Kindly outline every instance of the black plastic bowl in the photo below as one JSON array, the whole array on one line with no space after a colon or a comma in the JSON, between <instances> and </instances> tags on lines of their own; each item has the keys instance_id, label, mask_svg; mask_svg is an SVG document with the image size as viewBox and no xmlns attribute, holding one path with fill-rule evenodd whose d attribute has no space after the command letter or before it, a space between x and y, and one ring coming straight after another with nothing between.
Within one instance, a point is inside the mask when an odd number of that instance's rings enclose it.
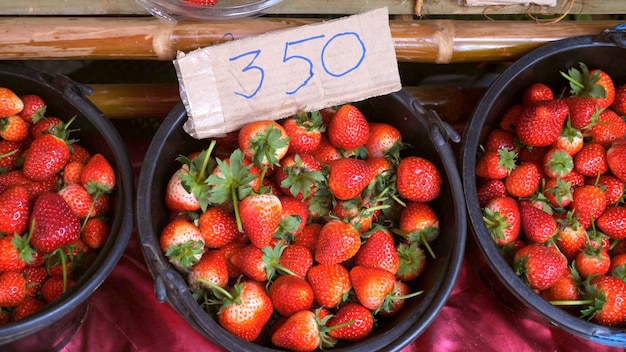
<instances>
[{"instance_id":1,"label":"black plastic bowl","mask_svg":"<svg viewBox=\"0 0 626 352\"><path fill-rule=\"evenodd\" d=\"M47 116L55 116L65 121L76 116L71 126L77 132L72 132L71 137L76 139L92 153L101 153L108 159L116 172L117 184L111 198L110 233L107 241L92 265L62 299L47 306L41 311L21 321L0 326L0 351L56 351L64 347L79 329L88 311L88 300L91 295L107 277L122 255L133 230L133 195L134 187L131 167L124 143L111 123L83 94L88 89L63 76L52 77L44 73L23 67L0 64L0 86L8 87L19 95L36 94L43 98L47 105Z\"/></svg>"},{"instance_id":2,"label":"black plastic bowl","mask_svg":"<svg viewBox=\"0 0 626 352\"><path fill-rule=\"evenodd\" d=\"M413 289L424 290L424 294L407 302L406 308L396 316L388 320L381 319L378 326L370 337L357 343L332 349L344 351L397 351L415 339L430 325L446 302L458 276L465 247L467 222L460 179L453 152L448 142L448 127L431 111L425 111L418 102L403 90L393 94L366 100L357 105L371 121L383 121L393 124L402 131L403 139L415 147L408 152L431 159L441 171L444 181L442 193L433 206L441 218L441 234L434 244L436 259L430 261L424 274ZM192 296L182 276L168 263L159 246L159 234L169 219L164 199L166 185L170 177L180 165L175 159L180 155L204 149L208 146L208 140L195 140L181 129L188 115L180 102L165 119L151 142L142 166L138 187L136 211L138 228L147 264L154 278L157 299L162 302L167 301L192 326L209 339L232 351L276 351L269 348L246 342L225 331L212 316L204 312Z\"/></svg>"},{"instance_id":3,"label":"black plastic bowl","mask_svg":"<svg viewBox=\"0 0 626 352\"><path fill-rule=\"evenodd\" d=\"M491 288L498 292L498 297L513 298L505 302L517 313L535 318L541 322L552 324L580 337L605 345L620 347L626 347L626 330L602 326L580 318L552 305L540 297L523 282L499 253L484 224L481 209L478 204L475 168L480 144L484 141L489 132L498 122L508 107L520 103L523 90L530 85L537 82L545 83L558 93L568 85L558 71L566 72L571 67L579 68L579 62L585 63L589 69L601 68L610 74L616 82L626 82L626 44L624 32L609 30L597 37L591 36L575 37L557 41L543 46L527 54L511 65L494 81L478 104L465 130L461 151L461 168L471 230L476 241L469 244L468 248L478 247L483 255L475 256L483 261L476 265L491 268L480 275ZM494 275L487 275L490 270Z\"/></svg>"}]
</instances>

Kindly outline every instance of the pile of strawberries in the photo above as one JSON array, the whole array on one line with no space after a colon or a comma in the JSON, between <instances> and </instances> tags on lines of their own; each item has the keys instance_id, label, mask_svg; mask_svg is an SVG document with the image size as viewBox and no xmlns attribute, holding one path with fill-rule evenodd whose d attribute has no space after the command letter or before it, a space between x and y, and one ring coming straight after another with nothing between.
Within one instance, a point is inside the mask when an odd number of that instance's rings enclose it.
<instances>
[{"instance_id":1,"label":"pile of strawberries","mask_svg":"<svg viewBox=\"0 0 626 352\"><path fill-rule=\"evenodd\" d=\"M311 351L363 339L372 332L378 318L392 315L401 310L407 300L420 294L411 283L423 273L428 256L435 256L429 244L439 236L439 220L429 202L439 197L443 181L440 172L432 162L419 156L400 156L406 147L397 128L387 123L369 121L354 104L346 104L309 113L301 113L278 121L266 120L248 123L239 130L210 142L209 148L178 158L182 166L169 178L165 202L172 216L160 234L160 245L167 258L185 277L200 306L215 317L223 328L244 340L290 350Z\"/></svg>"},{"instance_id":2,"label":"pile of strawberries","mask_svg":"<svg viewBox=\"0 0 626 352\"><path fill-rule=\"evenodd\" d=\"M555 305L573 308L575 314L607 326L626 326L626 208L623 203L626 173L626 82L614 82L610 74L597 67L589 68L583 63L562 73L564 90L558 91L538 81L525 89L519 103L509 108L486 138L476 166L478 197L487 229L518 275L541 296Z\"/></svg>"},{"instance_id":3,"label":"pile of strawberries","mask_svg":"<svg viewBox=\"0 0 626 352\"><path fill-rule=\"evenodd\" d=\"M110 193L115 186L115 173L108 161L100 154L92 154L70 137L73 118L66 122L57 117L46 114L46 103L37 94L19 95L9 88L0 86L0 325L21 320L38 311L64 294L90 265L109 235L109 224L107 218Z\"/></svg>"}]
</instances>

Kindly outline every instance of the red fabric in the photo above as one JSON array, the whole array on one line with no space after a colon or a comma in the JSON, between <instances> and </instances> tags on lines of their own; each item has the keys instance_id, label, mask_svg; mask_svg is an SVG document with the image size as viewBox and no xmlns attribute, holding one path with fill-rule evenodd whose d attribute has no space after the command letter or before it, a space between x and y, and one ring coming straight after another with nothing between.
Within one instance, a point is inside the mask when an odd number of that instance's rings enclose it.
<instances>
[{"instance_id":1,"label":"red fabric","mask_svg":"<svg viewBox=\"0 0 626 352\"><path fill-rule=\"evenodd\" d=\"M128 246L118 264L109 276L91 297L89 311L83 325L69 344L63 348L62 352L101 351L149 352L156 351L187 351L222 352L221 348L204 337L194 329L167 303L158 303L154 295L152 278L144 261L138 236L136 232L131 236ZM505 349L509 352L575 351L617 352L622 350L590 342L562 330L519 315L509 309L483 284L468 261L471 256L466 256L456 285L447 303L431 326L401 352L434 351L441 352L464 351L501 351ZM136 176L138 175L146 144L135 139L127 142Z\"/></svg>"}]
</instances>

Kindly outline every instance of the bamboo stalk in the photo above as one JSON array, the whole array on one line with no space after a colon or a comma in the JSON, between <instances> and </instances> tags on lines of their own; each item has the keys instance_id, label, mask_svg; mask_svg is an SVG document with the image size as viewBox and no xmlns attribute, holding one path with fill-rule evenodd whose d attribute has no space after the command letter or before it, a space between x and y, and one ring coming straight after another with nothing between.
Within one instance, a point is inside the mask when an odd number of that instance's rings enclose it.
<instances>
[{"instance_id":1,"label":"bamboo stalk","mask_svg":"<svg viewBox=\"0 0 626 352\"><path fill-rule=\"evenodd\" d=\"M112 120L146 118L162 119L166 117L175 105L180 102L178 85L174 83L135 83L131 84L95 84L90 86L93 90L93 94L88 97L104 114L108 118ZM409 86L403 88L417 99L425 108L434 110L447 122L457 129L462 129L475 105L484 92L486 88L471 88L446 85L448 86L428 87Z\"/></svg>"},{"instance_id":2,"label":"bamboo stalk","mask_svg":"<svg viewBox=\"0 0 626 352\"><path fill-rule=\"evenodd\" d=\"M256 18L239 21L210 23L183 21L173 25L153 17L123 18L103 17L6 17L0 19L0 59L12 60L35 59L128 59L173 60L178 51L189 51L234 39L258 35L268 32L320 22L320 19L300 19ZM574 36L599 34L602 30L618 25L620 21L564 21L552 24L539 24L529 21L480 21L434 20L410 21L390 20L390 26L398 60L405 62L444 63L512 60L545 43Z\"/></svg>"}]
</instances>

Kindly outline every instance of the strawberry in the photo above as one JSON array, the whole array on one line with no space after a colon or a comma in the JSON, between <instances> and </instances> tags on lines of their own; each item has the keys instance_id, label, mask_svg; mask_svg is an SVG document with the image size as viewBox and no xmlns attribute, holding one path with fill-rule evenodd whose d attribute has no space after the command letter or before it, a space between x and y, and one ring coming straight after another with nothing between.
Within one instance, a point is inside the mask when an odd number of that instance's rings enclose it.
<instances>
[{"instance_id":1,"label":"strawberry","mask_svg":"<svg viewBox=\"0 0 626 352\"><path fill-rule=\"evenodd\" d=\"M107 159L101 154L98 153L93 155L85 165L81 174L81 182L88 192L96 197L101 194L106 193L110 193L113 189L115 187L116 181L115 171Z\"/></svg>"},{"instance_id":2,"label":"strawberry","mask_svg":"<svg viewBox=\"0 0 626 352\"><path fill-rule=\"evenodd\" d=\"M70 184L61 189L57 193L63 197L63 198L70 207L73 213L80 219L84 219L90 217L92 212L92 205L93 201L92 196L88 193L87 189L80 184Z\"/></svg>"},{"instance_id":3,"label":"strawberry","mask_svg":"<svg viewBox=\"0 0 626 352\"><path fill-rule=\"evenodd\" d=\"M528 106L538 102L552 100L554 97L553 93L550 87L542 83L538 82L530 85L523 91L522 97L523 105Z\"/></svg>"},{"instance_id":4,"label":"strawberry","mask_svg":"<svg viewBox=\"0 0 626 352\"><path fill-rule=\"evenodd\" d=\"M239 205L239 211L243 230L248 236L253 245L259 248L269 245L277 228L281 221L282 207L280 200L277 196L270 194L250 194L241 201Z\"/></svg>"},{"instance_id":5,"label":"strawberry","mask_svg":"<svg viewBox=\"0 0 626 352\"><path fill-rule=\"evenodd\" d=\"M612 173L623 182L626 182L626 139L620 139L613 142L606 152L606 160L609 168Z\"/></svg>"},{"instance_id":6,"label":"strawberry","mask_svg":"<svg viewBox=\"0 0 626 352\"><path fill-rule=\"evenodd\" d=\"M304 279L300 277L292 275L283 275L276 278L269 288L268 293L273 303L274 309L283 316L288 317L300 311L307 310L311 308L314 302L314 294L311 285Z\"/></svg>"},{"instance_id":7,"label":"strawberry","mask_svg":"<svg viewBox=\"0 0 626 352\"><path fill-rule=\"evenodd\" d=\"M178 268L188 269L199 261L204 251L204 239L198 227L189 221L182 218L176 217L167 223L161 232L160 237L160 246L168 259L174 266Z\"/></svg>"},{"instance_id":8,"label":"strawberry","mask_svg":"<svg viewBox=\"0 0 626 352\"><path fill-rule=\"evenodd\" d=\"M331 220L324 224L318 235L318 241L314 255L314 259L321 264L330 264L341 263L353 257L358 251L361 245L361 240L359 231L351 225L339 220Z\"/></svg>"},{"instance_id":9,"label":"strawberry","mask_svg":"<svg viewBox=\"0 0 626 352\"><path fill-rule=\"evenodd\" d=\"M253 341L260 335L264 327L271 317L273 310L272 302L264 287L260 283L251 281L245 281L235 284L229 292L227 292L223 301L217 314L217 319L220 325L229 332L247 341Z\"/></svg>"},{"instance_id":10,"label":"strawberry","mask_svg":"<svg viewBox=\"0 0 626 352\"><path fill-rule=\"evenodd\" d=\"M242 150L246 159L252 162L259 167L272 168L279 165L279 161L285 156L288 150L290 139L285 129L275 121L271 120L262 120L249 123L240 129L238 136L238 142L240 150Z\"/></svg>"},{"instance_id":11,"label":"strawberry","mask_svg":"<svg viewBox=\"0 0 626 352\"><path fill-rule=\"evenodd\" d=\"M623 280L626 280L626 253L622 253L618 254L611 253L612 255L611 262L611 266L609 270L610 275L617 277Z\"/></svg>"},{"instance_id":12,"label":"strawberry","mask_svg":"<svg viewBox=\"0 0 626 352\"><path fill-rule=\"evenodd\" d=\"M78 184L80 182L82 171L84 164L78 161L69 161L63 170L63 185L74 184L74 183Z\"/></svg>"},{"instance_id":13,"label":"strawberry","mask_svg":"<svg viewBox=\"0 0 626 352\"><path fill-rule=\"evenodd\" d=\"M616 88L615 93L615 97L613 103L611 107L618 115L625 116L626 114L626 84L622 84L621 86L617 87Z\"/></svg>"},{"instance_id":14,"label":"strawberry","mask_svg":"<svg viewBox=\"0 0 626 352\"><path fill-rule=\"evenodd\" d=\"M550 147L566 151L568 155L573 156L577 154L582 148L584 144L584 138L583 134L580 130L573 127L571 125L570 119L568 119L561 133L555 142Z\"/></svg>"},{"instance_id":15,"label":"strawberry","mask_svg":"<svg viewBox=\"0 0 626 352\"><path fill-rule=\"evenodd\" d=\"M503 130L510 132L514 132L516 127L517 122L523 111L525 107L521 104L516 104L509 107L504 113L502 117L499 122L498 126Z\"/></svg>"},{"instance_id":16,"label":"strawberry","mask_svg":"<svg viewBox=\"0 0 626 352\"><path fill-rule=\"evenodd\" d=\"M617 205L617 203L623 201L624 191L626 184L613 175L607 174L603 174L598 177L594 178L589 178L584 182L587 184L595 184L599 186L604 190L606 198L606 202L607 206Z\"/></svg>"},{"instance_id":17,"label":"strawberry","mask_svg":"<svg viewBox=\"0 0 626 352\"><path fill-rule=\"evenodd\" d=\"M59 118L55 116L45 116L37 122L30 125L29 130L30 137L34 139L42 135L47 134L55 134L61 125L62 126L63 121Z\"/></svg>"},{"instance_id":18,"label":"strawberry","mask_svg":"<svg viewBox=\"0 0 626 352\"><path fill-rule=\"evenodd\" d=\"M572 301L579 300L580 296L578 287L578 283L573 274L568 272L557 280L553 285L539 293L541 297L548 301Z\"/></svg>"},{"instance_id":19,"label":"strawberry","mask_svg":"<svg viewBox=\"0 0 626 352\"><path fill-rule=\"evenodd\" d=\"M1 273L0 274L0 307L12 307L16 306L26 298L26 280L20 272L16 271L6 271Z\"/></svg>"},{"instance_id":20,"label":"strawberry","mask_svg":"<svg viewBox=\"0 0 626 352\"><path fill-rule=\"evenodd\" d=\"M301 245L307 248L311 253L315 252L318 237L323 225L319 223L307 223L301 232L295 233L292 243L294 245Z\"/></svg>"},{"instance_id":21,"label":"strawberry","mask_svg":"<svg viewBox=\"0 0 626 352\"><path fill-rule=\"evenodd\" d=\"M589 70L583 62L579 63L580 69L570 68L566 74L561 71L561 75L569 81L570 87L570 95L577 96L588 97L593 98L597 106L601 109L607 108L613 103L615 96L615 88L611 77L605 72L599 69Z\"/></svg>"},{"instance_id":22,"label":"strawberry","mask_svg":"<svg viewBox=\"0 0 626 352\"><path fill-rule=\"evenodd\" d=\"M310 153L323 165L328 165L331 161L339 159L343 157L337 148L331 144L326 134L323 134L318 147Z\"/></svg>"},{"instance_id":23,"label":"strawberry","mask_svg":"<svg viewBox=\"0 0 626 352\"><path fill-rule=\"evenodd\" d=\"M399 262L398 270L396 274L396 278L406 282L414 280L420 276L424 271L426 267L427 261L424 251L419 245L418 243L401 243L397 246L396 250L398 254Z\"/></svg>"},{"instance_id":24,"label":"strawberry","mask_svg":"<svg viewBox=\"0 0 626 352\"><path fill-rule=\"evenodd\" d=\"M489 233L494 241L498 245L505 245L514 241L518 238L521 227L521 222L519 205L515 199L507 196L508 197L496 197L489 201L483 209L483 219Z\"/></svg>"},{"instance_id":25,"label":"strawberry","mask_svg":"<svg viewBox=\"0 0 626 352\"><path fill-rule=\"evenodd\" d=\"M275 179L283 194L299 199L305 199L314 194L317 189L319 183L325 180L321 164L310 154L290 154L281 159L281 164L275 171Z\"/></svg>"},{"instance_id":26,"label":"strawberry","mask_svg":"<svg viewBox=\"0 0 626 352\"><path fill-rule=\"evenodd\" d=\"M44 301L48 304L56 300L60 297L70 288L75 284L74 280L69 278L65 280L63 276L54 275L49 277L43 283L41 289L41 295Z\"/></svg>"},{"instance_id":27,"label":"strawberry","mask_svg":"<svg viewBox=\"0 0 626 352\"><path fill-rule=\"evenodd\" d=\"M626 208L623 206L610 206L597 218L596 223L597 228L612 239L618 240L622 240L626 238Z\"/></svg>"},{"instance_id":28,"label":"strawberry","mask_svg":"<svg viewBox=\"0 0 626 352\"><path fill-rule=\"evenodd\" d=\"M49 253L63 246L71 244L80 238L81 225L79 219L72 211L70 207L60 195L52 192L47 192L40 195L35 201L32 208L31 221L34 222L33 226L31 242L32 246L37 250L45 253Z\"/></svg>"},{"instance_id":29,"label":"strawberry","mask_svg":"<svg viewBox=\"0 0 626 352\"><path fill-rule=\"evenodd\" d=\"M330 143L337 148L345 150L352 150L361 147L367 142L369 135L369 125L365 117L357 107L351 104L344 104L337 110L327 127L327 133Z\"/></svg>"},{"instance_id":30,"label":"strawberry","mask_svg":"<svg viewBox=\"0 0 626 352\"><path fill-rule=\"evenodd\" d=\"M8 235L0 238L0 272L5 271L15 271L23 269L34 261L33 253L34 251L29 245L27 237L23 237L17 233L13 235Z\"/></svg>"},{"instance_id":31,"label":"strawberry","mask_svg":"<svg viewBox=\"0 0 626 352\"><path fill-rule=\"evenodd\" d=\"M9 88L5 87L0 87L0 118L4 118L13 115L19 114L24 107L24 103L20 98L14 91Z\"/></svg>"},{"instance_id":32,"label":"strawberry","mask_svg":"<svg viewBox=\"0 0 626 352\"><path fill-rule=\"evenodd\" d=\"M506 149L501 149L496 151L486 151L478 160L476 168L476 176L487 179L504 179L515 166L515 153Z\"/></svg>"},{"instance_id":33,"label":"strawberry","mask_svg":"<svg viewBox=\"0 0 626 352\"><path fill-rule=\"evenodd\" d=\"M240 233L238 230L235 216L229 212L219 207L210 207L200 214L198 221L198 226L203 237L206 248L219 248L234 240Z\"/></svg>"},{"instance_id":34,"label":"strawberry","mask_svg":"<svg viewBox=\"0 0 626 352\"><path fill-rule=\"evenodd\" d=\"M596 124L598 116L601 111L596 105L595 101L591 97L571 96L563 99L562 101L568 106L570 117L569 121L570 121L572 127L578 130L585 130Z\"/></svg>"},{"instance_id":35,"label":"strawberry","mask_svg":"<svg viewBox=\"0 0 626 352\"><path fill-rule=\"evenodd\" d=\"M411 201L422 202L428 202L433 200L438 197L441 191L441 187L443 182L443 178L435 164L429 160L418 156L409 156L402 159L397 167L396 174L396 185L399 195Z\"/></svg>"},{"instance_id":36,"label":"strawberry","mask_svg":"<svg viewBox=\"0 0 626 352\"><path fill-rule=\"evenodd\" d=\"M537 243L531 243L521 248L514 254L513 263L514 269L517 275L521 277L532 289L543 290L548 288L567 272L568 268L568 264L567 260L557 249Z\"/></svg>"},{"instance_id":37,"label":"strawberry","mask_svg":"<svg viewBox=\"0 0 626 352\"><path fill-rule=\"evenodd\" d=\"M626 283L618 278L610 276L602 276L591 279L586 285L586 298L593 301L592 305L582 311L583 315L600 324L607 326L620 326L626 323Z\"/></svg>"},{"instance_id":38,"label":"strawberry","mask_svg":"<svg viewBox=\"0 0 626 352\"><path fill-rule=\"evenodd\" d=\"M94 249L98 249L102 247L106 242L108 238L110 230L109 223L102 218L90 218L83 224L83 229L81 234L81 238L86 245L90 248Z\"/></svg>"},{"instance_id":39,"label":"strawberry","mask_svg":"<svg viewBox=\"0 0 626 352\"><path fill-rule=\"evenodd\" d=\"M331 347L333 344L327 334L327 329L324 324L330 317L328 315L326 319L322 319L315 312L308 310L304 310L294 314L288 318L272 333L271 340L277 347L293 351L314 351L323 346L324 348Z\"/></svg>"},{"instance_id":40,"label":"strawberry","mask_svg":"<svg viewBox=\"0 0 626 352\"><path fill-rule=\"evenodd\" d=\"M626 137L626 121L610 109L605 109L599 114L597 123L586 131L585 130L585 135L590 138L592 142L604 145L606 146L618 139Z\"/></svg>"},{"instance_id":41,"label":"strawberry","mask_svg":"<svg viewBox=\"0 0 626 352\"><path fill-rule=\"evenodd\" d=\"M281 220L277 229L273 236L276 238L282 239L286 242L292 242L295 233L302 231L307 224L309 215L308 205L305 201L288 196L281 195L279 198L281 205L282 212L281 216Z\"/></svg>"},{"instance_id":42,"label":"strawberry","mask_svg":"<svg viewBox=\"0 0 626 352\"><path fill-rule=\"evenodd\" d=\"M555 237L555 243L568 260L573 260L579 252L585 247L588 238L586 230L576 220L572 218L572 212L568 212L566 218L559 221L557 231Z\"/></svg>"},{"instance_id":43,"label":"strawberry","mask_svg":"<svg viewBox=\"0 0 626 352\"><path fill-rule=\"evenodd\" d=\"M420 243L426 245L439 236L439 219L435 211L428 203L411 201L402 209L399 215L398 224L401 234L408 242L415 243Z\"/></svg>"},{"instance_id":44,"label":"strawberry","mask_svg":"<svg viewBox=\"0 0 626 352\"><path fill-rule=\"evenodd\" d=\"M67 123L61 123L54 133L49 133L41 135L33 140L24 159L23 170L25 176L32 180L41 181L49 178L53 175L61 171L69 161L71 154L69 144L73 142L67 140L70 131L68 130L71 121Z\"/></svg>"},{"instance_id":45,"label":"strawberry","mask_svg":"<svg viewBox=\"0 0 626 352\"><path fill-rule=\"evenodd\" d=\"M174 173L167 182L165 200L167 208L171 211L176 212L196 211L200 209L200 204L198 200L192 192L187 191L183 185L183 175L188 173L188 167L182 167Z\"/></svg>"},{"instance_id":46,"label":"strawberry","mask_svg":"<svg viewBox=\"0 0 626 352\"><path fill-rule=\"evenodd\" d=\"M573 193L573 199L570 208L574 213L581 225L585 228L589 228L592 222L596 220L606 209L606 198L603 190L596 186L592 185L584 185L579 187L575 187Z\"/></svg>"},{"instance_id":47,"label":"strawberry","mask_svg":"<svg viewBox=\"0 0 626 352\"><path fill-rule=\"evenodd\" d=\"M526 107L517 121L516 132L521 142L529 146L537 147L540 146L549 146L557 140L561 132L564 123L568 115L568 107L562 100L557 99L553 100L539 102Z\"/></svg>"},{"instance_id":48,"label":"strawberry","mask_svg":"<svg viewBox=\"0 0 626 352\"><path fill-rule=\"evenodd\" d=\"M484 149L486 152L491 151L497 151L501 149L505 149L509 151L515 151L517 148L515 134L509 131L506 131L500 128L496 128L491 130L487 136L485 142Z\"/></svg>"},{"instance_id":49,"label":"strawberry","mask_svg":"<svg viewBox=\"0 0 626 352\"><path fill-rule=\"evenodd\" d=\"M44 308L45 304L43 301L34 297L27 297L20 303L16 306L12 316L13 321L19 321L24 319L39 311Z\"/></svg>"},{"instance_id":50,"label":"strawberry","mask_svg":"<svg viewBox=\"0 0 626 352\"><path fill-rule=\"evenodd\" d=\"M349 272L342 264L317 264L310 268L307 274L307 280L313 289L315 302L321 307L334 308L346 300L352 287Z\"/></svg>"},{"instance_id":51,"label":"strawberry","mask_svg":"<svg viewBox=\"0 0 626 352\"><path fill-rule=\"evenodd\" d=\"M13 142L0 139L0 171L11 171L17 169L17 162L21 155L23 151L22 143L17 142Z\"/></svg>"},{"instance_id":52,"label":"strawberry","mask_svg":"<svg viewBox=\"0 0 626 352\"><path fill-rule=\"evenodd\" d=\"M591 245L586 245L577 255L574 260L574 263L578 272L582 278L585 278L605 275L610 270L611 259L607 251L603 250L601 247L595 248Z\"/></svg>"},{"instance_id":53,"label":"strawberry","mask_svg":"<svg viewBox=\"0 0 626 352\"><path fill-rule=\"evenodd\" d=\"M26 140L29 136L28 125L19 115L12 115L5 118L0 119L0 137L5 140L19 142Z\"/></svg>"},{"instance_id":54,"label":"strawberry","mask_svg":"<svg viewBox=\"0 0 626 352\"><path fill-rule=\"evenodd\" d=\"M355 265L380 268L388 271L395 275L397 272L400 265L400 260L397 253L393 236L390 230L384 228L375 230L364 242L355 256Z\"/></svg>"},{"instance_id":55,"label":"strawberry","mask_svg":"<svg viewBox=\"0 0 626 352\"><path fill-rule=\"evenodd\" d=\"M574 167L573 157L566 151L561 149L553 148L544 154L543 169L545 177L554 178L564 176L570 173Z\"/></svg>"},{"instance_id":56,"label":"strawberry","mask_svg":"<svg viewBox=\"0 0 626 352\"><path fill-rule=\"evenodd\" d=\"M27 296L35 296L38 294L42 284L49 277L48 271L43 262L39 263L34 262L20 271L23 275L26 280L27 286Z\"/></svg>"},{"instance_id":57,"label":"strawberry","mask_svg":"<svg viewBox=\"0 0 626 352\"><path fill-rule=\"evenodd\" d=\"M529 197L539 190L541 180L543 176L542 170L535 162L526 162L514 168L510 173L508 177L504 180L507 191L512 197Z\"/></svg>"},{"instance_id":58,"label":"strawberry","mask_svg":"<svg viewBox=\"0 0 626 352\"><path fill-rule=\"evenodd\" d=\"M363 339L371 333L374 325L374 318L370 310L357 303L347 303L346 305L342 306L328 322L327 326L330 328L329 335L334 338L347 341L357 341Z\"/></svg>"},{"instance_id":59,"label":"strawberry","mask_svg":"<svg viewBox=\"0 0 626 352\"><path fill-rule=\"evenodd\" d=\"M543 194L550 204L554 207L561 208L565 207L571 203L572 199L572 183L562 178L549 178L545 180Z\"/></svg>"},{"instance_id":60,"label":"strawberry","mask_svg":"<svg viewBox=\"0 0 626 352\"><path fill-rule=\"evenodd\" d=\"M518 164L522 164L528 162L534 162L540 165L543 161L545 154L549 149L550 151L550 146L542 147L535 147L523 146L518 150L517 161Z\"/></svg>"},{"instance_id":61,"label":"strawberry","mask_svg":"<svg viewBox=\"0 0 626 352\"><path fill-rule=\"evenodd\" d=\"M368 157L389 157L394 160L399 159L400 155L399 153L403 146L401 133L397 128L387 123L379 123L369 122L369 136L364 146L367 152Z\"/></svg>"},{"instance_id":62,"label":"strawberry","mask_svg":"<svg viewBox=\"0 0 626 352\"><path fill-rule=\"evenodd\" d=\"M282 125L290 139L288 151L289 154L310 153L316 149L319 145L322 137L322 133L325 132L325 126L322 121L322 117L319 111L308 112L299 113L292 117L286 118L282 123Z\"/></svg>"},{"instance_id":63,"label":"strawberry","mask_svg":"<svg viewBox=\"0 0 626 352\"><path fill-rule=\"evenodd\" d=\"M283 250L278 261L279 266L288 270L297 276L305 279L308 271L314 264L313 254L308 248L302 245L294 244L288 244Z\"/></svg>"},{"instance_id":64,"label":"strawberry","mask_svg":"<svg viewBox=\"0 0 626 352\"><path fill-rule=\"evenodd\" d=\"M16 185L9 188L0 194L0 232L6 234L21 234L25 232L28 227L29 217L31 209L29 203L29 195L27 189L20 185Z\"/></svg>"},{"instance_id":65,"label":"strawberry","mask_svg":"<svg viewBox=\"0 0 626 352\"><path fill-rule=\"evenodd\" d=\"M246 241L238 240L234 240L223 246L217 249L218 251L222 252L226 260L226 264L229 278L238 278L243 274L240 269L235 266L231 260L233 257L239 250L247 245ZM243 236L242 237L247 241L247 237Z\"/></svg>"},{"instance_id":66,"label":"strawberry","mask_svg":"<svg viewBox=\"0 0 626 352\"><path fill-rule=\"evenodd\" d=\"M384 301L386 296L390 294L394 287L396 279L394 274L384 269L375 267L370 267L355 265L350 271L350 279L352 283L353 289L358 300L363 306L371 310L376 310L381 306Z\"/></svg>"},{"instance_id":67,"label":"strawberry","mask_svg":"<svg viewBox=\"0 0 626 352\"><path fill-rule=\"evenodd\" d=\"M203 288L211 289L215 285L223 288L227 287L229 279L226 257L223 252L216 250L208 250L200 259L197 263L190 268L186 279L191 289L196 290Z\"/></svg>"},{"instance_id":68,"label":"strawberry","mask_svg":"<svg viewBox=\"0 0 626 352\"><path fill-rule=\"evenodd\" d=\"M359 195L372 180L375 175L369 164L363 160L351 158L342 158L331 162L328 179L328 187L332 194L339 200L345 200L353 198Z\"/></svg>"},{"instance_id":69,"label":"strawberry","mask_svg":"<svg viewBox=\"0 0 626 352\"><path fill-rule=\"evenodd\" d=\"M255 281L262 282L271 279L267 272L273 269L269 267L264 259L264 252L259 248L253 245L247 245L234 252L229 261L246 277Z\"/></svg>"},{"instance_id":70,"label":"strawberry","mask_svg":"<svg viewBox=\"0 0 626 352\"><path fill-rule=\"evenodd\" d=\"M35 123L42 119L45 114L47 107L43 99L39 96L35 94L27 94L19 97L22 101L24 106L19 115L21 117L29 124Z\"/></svg>"},{"instance_id":71,"label":"strawberry","mask_svg":"<svg viewBox=\"0 0 626 352\"><path fill-rule=\"evenodd\" d=\"M72 154L70 158L70 162L75 161L82 163L83 165L87 163L91 157L91 153L86 149L79 144L77 143L73 143L72 146Z\"/></svg>"},{"instance_id":72,"label":"strawberry","mask_svg":"<svg viewBox=\"0 0 626 352\"><path fill-rule=\"evenodd\" d=\"M555 235L557 228L557 221L552 215L525 202L520 202L519 210L520 210L521 227L525 234L527 239L531 242L538 243L545 243Z\"/></svg>"},{"instance_id":73,"label":"strawberry","mask_svg":"<svg viewBox=\"0 0 626 352\"><path fill-rule=\"evenodd\" d=\"M479 206L482 208L485 207L490 200L496 197L503 197L507 195L506 191L506 187L503 181L499 179L491 179L493 180L488 180L477 187L477 193Z\"/></svg>"}]
</instances>

